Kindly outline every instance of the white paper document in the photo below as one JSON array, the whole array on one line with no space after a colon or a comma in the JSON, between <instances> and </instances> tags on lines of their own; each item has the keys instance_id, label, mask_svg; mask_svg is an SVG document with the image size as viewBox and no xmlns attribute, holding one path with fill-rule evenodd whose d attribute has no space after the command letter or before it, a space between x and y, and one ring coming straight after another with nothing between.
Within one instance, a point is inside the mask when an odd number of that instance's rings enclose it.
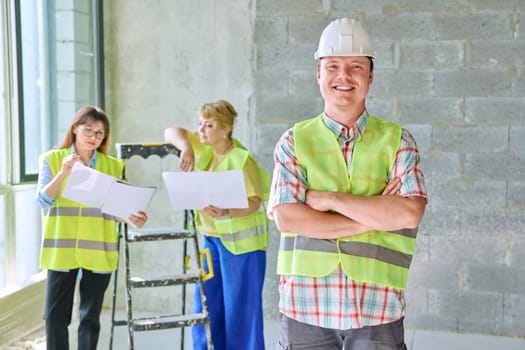
<instances>
[{"instance_id":1,"label":"white paper document","mask_svg":"<svg viewBox=\"0 0 525 350\"><path fill-rule=\"evenodd\" d=\"M73 167L71 173L62 193L63 197L76 201L84 205L100 208L102 212L111 215L127 220L130 215L135 214L139 211L146 211L155 192L156 188L151 186L142 186L130 184L122 181L77 162Z\"/></svg>"},{"instance_id":2,"label":"white paper document","mask_svg":"<svg viewBox=\"0 0 525 350\"><path fill-rule=\"evenodd\" d=\"M172 205L176 209L201 209L210 204L222 208L248 208L248 203L243 173L242 170L230 170L232 171L214 172L163 172L163 177Z\"/></svg>"}]
</instances>

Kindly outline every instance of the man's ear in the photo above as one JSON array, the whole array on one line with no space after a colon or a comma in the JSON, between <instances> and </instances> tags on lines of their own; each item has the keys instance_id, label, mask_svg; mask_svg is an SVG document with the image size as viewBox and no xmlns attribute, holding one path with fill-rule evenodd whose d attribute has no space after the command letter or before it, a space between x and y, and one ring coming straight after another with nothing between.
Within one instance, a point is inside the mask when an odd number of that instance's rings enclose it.
<instances>
[{"instance_id":1,"label":"man's ear","mask_svg":"<svg viewBox=\"0 0 525 350\"><path fill-rule=\"evenodd\" d=\"M374 73L373 69L370 73L369 80L369 85L370 85L373 83Z\"/></svg>"}]
</instances>

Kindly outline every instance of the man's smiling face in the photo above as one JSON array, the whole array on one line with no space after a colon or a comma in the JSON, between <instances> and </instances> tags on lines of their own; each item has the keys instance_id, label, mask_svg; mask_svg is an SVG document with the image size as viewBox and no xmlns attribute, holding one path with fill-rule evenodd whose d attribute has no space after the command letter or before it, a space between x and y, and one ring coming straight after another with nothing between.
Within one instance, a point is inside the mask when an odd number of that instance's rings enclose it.
<instances>
[{"instance_id":1,"label":"man's smiling face","mask_svg":"<svg viewBox=\"0 0 525 350\"><path fill-rule=\"evenodd\" d=\"M369 88L373 80L373 71L371 71L371 63L369 57L353 56L335 56L331 57L325 57L319 62L317 73L317 80L326 105L333 108L343 109L358 104L363 104L368 93Z\"/></svg>"}]
</instances>

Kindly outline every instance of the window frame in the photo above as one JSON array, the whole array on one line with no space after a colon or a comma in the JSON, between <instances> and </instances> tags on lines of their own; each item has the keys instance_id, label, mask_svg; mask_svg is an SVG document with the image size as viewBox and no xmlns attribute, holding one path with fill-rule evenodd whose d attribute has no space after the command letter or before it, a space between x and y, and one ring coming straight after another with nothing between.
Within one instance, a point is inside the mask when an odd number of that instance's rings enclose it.
<instances>
[{"instance_id":1,"label":"window frame","mask_svg":"<svg viewBox=\"0 0 525 350\"><path fill-rule=\"evenodd\" d=\"M16 67L13 79L17 81L16 88L17 99L15 103L18 114L16 129L12 134L18 136L18 142L14 150L14 171L13 178L16 183L33 183L37 181L38 173L28 171L26 163L26 132L25 127L29 119L26 116L24 104L25 100L23 55L22 44L23 37L22 33L21 4L22 0L13 0L14 14L14 26L15 32L13 46L14 57ZM40 134L41 144L40 154L53 146L52 139L57 136L53 134L58 127L57 114L55 103L57 101L56 80L57 71L49 63L56 55L56 40L48 32L56 32L54 13L56 12L55 1L51 0L42 5L46 7L41 12L46 15L44 28L45 52L41 52L45 57L47 70L43 73L47 87L44 100L46 104L42 109L40 118L43 120L43 128L49 128L50 132ZM90 6L92 11L91 24L93 39L93 61L94 104L101 108L105 109L105 79L104 54L103 0L85 0L91 2ZM53 26L52 31L49 26Z\"/></svg>"}]
</instances>

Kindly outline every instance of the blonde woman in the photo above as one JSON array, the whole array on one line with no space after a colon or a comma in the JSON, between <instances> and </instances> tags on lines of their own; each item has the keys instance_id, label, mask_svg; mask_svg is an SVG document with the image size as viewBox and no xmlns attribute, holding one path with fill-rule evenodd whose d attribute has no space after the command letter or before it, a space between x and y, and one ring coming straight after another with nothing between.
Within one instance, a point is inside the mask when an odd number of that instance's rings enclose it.
<instances>
[{"instance_id":1,"label":"blonde woman","mask_svg":"<svg viewBox=\"0 0 525 350\"><path fill-rule=\"evenodd\" d=\"M267 220L263 204L269 190L269 174L260 168L248 150L232 137L234 122L238 113L228 101L221 100L202 105L199 111L199 127L196 133L177 127L165 129L165 139L181 150L180 167L181 171L212 171L243 170L249 206L245 209L216 207L211 204L197 211L197 227L199 232L204 235L204 248L210 248L213 267L215 276L204 284L209 312L213 342L216 350L252 349L253 350L264 349L262 303L262 293L266 262L266 249L268 241ZM206 338L203 326L195 326L192 331L194 349L206 349ZM198 284L195 291L195 313L202 310Z\"/></svg>"}]
</instances>

